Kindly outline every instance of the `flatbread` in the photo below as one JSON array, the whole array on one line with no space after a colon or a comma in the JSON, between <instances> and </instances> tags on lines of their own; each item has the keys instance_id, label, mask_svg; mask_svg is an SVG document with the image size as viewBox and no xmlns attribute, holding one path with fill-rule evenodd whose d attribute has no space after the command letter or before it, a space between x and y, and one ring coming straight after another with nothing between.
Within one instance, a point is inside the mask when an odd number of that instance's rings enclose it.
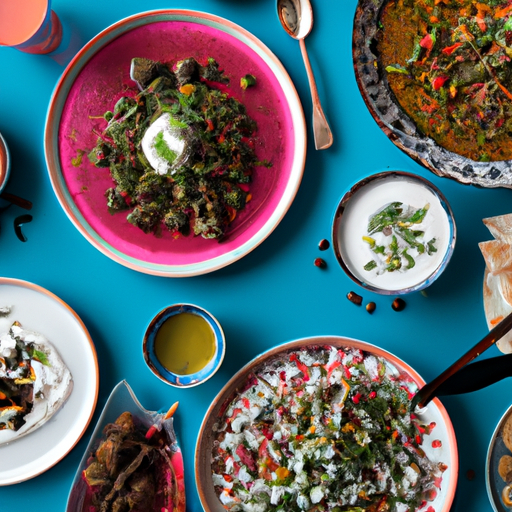
<instances>
[{"instance_id":1,"label":"flatbread","mask_svg":"<svg viewBox=\"0 0 512 512\"><path fill-rule=\"evenodd\" d=\"M500 275L494 275L486 270L483 289L485 314L489 331L493 328L502 320L512 312L512 306L506 302L503 298L500 286L501 279ZM499 350L503 353L512 353L512 331L508 331L496 344Z\"/></svg>"},{"instance_id":2,"label":"flatbread","mask_svg":"<svg viewBox=\"0 0 512 512\"><path fill-rule=\"evenodd\" d=\"M32 405L30 411L18 411L17 420L25 421L21 426L17 425L13 426L9 421L5 421L15 409L8 398L4 398L2 402L4 407L0 409L0 419L3 412L5 420L0 423L0 445L4 444L24 436L40 427L54 415L62 406L72 392L73 384L72 375L53 345L41 334L23 329L19 323L15 322L7 333L0 334L0 384L12 386L18 386L24 383L33 387L29 401ZM14 379L12 371L8 369L7 360L14 357L19 351L19 345L13 346L13 342L18 341L36 351L34 356L23 362L31 367L29 377L24 379Z\"/></svg>"},{"instance_id":3,"label":"flatbread","mask_svg":"<svg viewBox=\"0 0 512 512\"><path fill-rule=\"evenodd\" d=\"M506 214L497 216L483 219L483 222L489 230L495 239L505 243L512 244L512 214Z\"/></svg>"},{"instance_id":4,"label":"flatbread","mask_svg":"<svg viewBox=\"0 0 512 512\"><path fill-rule=\"evenodd\" d=\"M495 239L478 243L486 264L486 269L483 289L484 293L484 307L488 326L490 330L512 312L512 213L483 219L483 221ZM505 353L512 353L512 330L501 338L497 343L499 350Z\"/></svg>"},{"instance_id":5,"label":"flatbread","mask_svg":"<svg viewBox=\"0 0 512 512\"><path fill-rule=\"evenodd\" d=\"M508 243L497 240L489 240L491 241L480 242L479 247L486 263L486 265L490 272L494 274L507 271L512 270L512 246Z\"/></svg>"}]
</instances>

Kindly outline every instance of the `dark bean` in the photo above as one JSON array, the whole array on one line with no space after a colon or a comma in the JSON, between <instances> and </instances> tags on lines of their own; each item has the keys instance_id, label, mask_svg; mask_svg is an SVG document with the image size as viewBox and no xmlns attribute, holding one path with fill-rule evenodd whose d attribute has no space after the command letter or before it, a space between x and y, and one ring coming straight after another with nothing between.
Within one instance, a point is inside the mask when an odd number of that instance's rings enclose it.
<instances>
[{"instance_id":1,"label":"dark bean","mask_svg":"<svg viewBox=\"0 0 512 512\"><path fill-rule=\"evenodd\" d=\"M362 303L362 297L356 293L352 291L350 291L347 295L348 300L357 305L361 305Z\"/></svg>"},{"instance_id":2,"label":"dark bean","mask_svg":"<svg viewBox=\"0 0 512 512\"><path fill-rule=\"evenodd\" d=\"M371 314L375 311L376 307L376 304L373 302L369 302L366 306L366 310Z\"/></svg>"},{"instance_id":3,"label":"dark bean","mask_svg":"<svg viewBox=\"0 0 512 512\"><path fill-rule=\"evenodd\" d=\"M27 240L27 239L22 232L21 227L24 224L32 221L33 217L29 214L27 214L16 217L14 221L14 229L17 236L20 241L24 242L28 241Z\"/></svg>"},{"instance_id":4,"label":"dark bean","mask_svg":"<svg viewBox=\"0 0 512 512\"><path fill-rule=\"evenodd\" d=\"M327 266L326 262L321 258L316 258L314 262L314 265L320 268L326 268Z\"/></svg>"},{"instance_id":5,"label":"dark bean","mask_svg":"<svg viewBox=\"0 0 512 512\"><path fill-rule=\"evenodd\" d=\"M403 299L399 298L395 298L392 304L392 308L396 311L400 311L404 310L406 306L406 302Z\"/></svg>"},{"instance_id":6,"label":"dark bean","mask_svg":"<svg viewBox=\"0 0 512 512\"><path fill-rule=\"evenodd\" d=\"M466 478L469 480L473 480L475 478L476 474L476 473L473 469L469 469L466 473Z\"/></svg>"},{"instance_id":7,"label":"dark bean","mask_svg":"<svg viewBox=\"0 0 512 512\"><path fill-rule=\"evenodd\" d=\"M321 251L323 251L327 250L330 246L330 244L328 240L326 239L322 239L319 243L319 245L318 246Z\"/></svg>"}]
</instances>

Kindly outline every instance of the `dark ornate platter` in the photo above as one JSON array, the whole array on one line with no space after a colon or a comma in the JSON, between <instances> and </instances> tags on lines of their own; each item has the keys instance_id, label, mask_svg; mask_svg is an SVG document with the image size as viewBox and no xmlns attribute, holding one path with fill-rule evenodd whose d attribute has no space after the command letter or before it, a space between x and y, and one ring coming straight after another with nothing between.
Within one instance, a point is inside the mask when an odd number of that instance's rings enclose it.
<instances>
[{"instance_id":1,"label":"dark ornate platter","mask_svg":"<svg viewBox=\"0 0 512 512\"><path fill-rule=\"evenodd\" d=\"M413 159L437 175L450 178L464 184L469 184L489 188L501 187L512 188L512 160L485 162L478 162L452 152L442 147L418 130L415 124L399 105L387 82L386 73L381 63L376 44L381 10L388 0L359 0L355 13L353 29L353 59L356 78L362 96L371 114L379 126L392 142Z\"/></svg>"}]
</instances>

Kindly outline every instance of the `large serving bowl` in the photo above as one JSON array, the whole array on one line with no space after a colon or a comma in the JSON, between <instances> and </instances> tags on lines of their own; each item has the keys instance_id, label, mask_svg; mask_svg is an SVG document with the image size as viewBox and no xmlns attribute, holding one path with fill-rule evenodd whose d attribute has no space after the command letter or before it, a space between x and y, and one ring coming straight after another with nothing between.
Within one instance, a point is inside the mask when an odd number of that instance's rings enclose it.
<instances>
[{"instance_id":1,"label":"large serving bowl","mask_svg":"<svg viewBox=\"0 0 512 512\"><path fill-rule=\"evenodd\" d=\"M47 118L45 140L45 153L51 181L56 195L63 209L80 232L93 246L115 261L140 272L171 277L189 276L207 273L237 261L261 244L277 226L293 201L301 181L305 163L306 143L305 121L300 101L292 81L275 55L260 41L247 31L229 21L210 14L186 10L160 10L138 14L122 20L104 30L83 47L65 70L52 96ZM147 234L127 222L125 214L113 215L109 213L104 194L113 185L108 168L98 169L88 161L87 155L95 146L99 132L106 127L102 115L113 108L116 101L136 85L129 76L131 60L137 56L172 64L191 56L202 62L212 56L230 80L228 92L245 106L250 117L258 123L256 157L273 163L269 169L257 168L251 188L252 199L231 224L226 237L221 242L190 236L176 239L170 231L158 236ZM250 73L258 79L256 85L246 90L240 87L240 78Z\"/></svg>"},{"instance_id":2,"label":"large serving bowl","mask_svg":"<svg viewBox=\"0 0 512 512\"><path fill-rule=\"evenodd\" d=\"M385 359L401 373L408 375L418 386L424 385L423 379L403 361L387 351L365 342L337 336L320 336L304 338L280 345L256 357L235 374L214 399L205 416L199 433L195 457L195 475L201 504L206 512L224 512L224 507L216 495L213 483L211 466L213 445L215 438L214 426L222 415L225 408L245 385L249 376L269 362L282 357L291 351L307 347L329 345L338 348L355 348ZM448 512L454 498L458 474L458 459L455 435L451 421L444 407L438 399L434 399L419 416L422 423L436 422L436 438L442 442L440 447L434 448L431 441L425 443L421 446L431 460L441 460L448 466L443 477L441 489L435 500L430 505L438 512Z\"/></svg>"},{"instance_id":3,"label":"large serving bowl","mask_svg":"<svg viewBox=\"0 0 512 512\"><path fill-rule=\"evenodd\" d=\"M356 78L362 97L372 116L387 137L400 149L416 161L437 175L454 179L465 184L472 184L484 187L512 187L512 160L494 161L476 161L446 149L422 132L404 110L389 86L386 69L379 54L377 41L379 34L383 29L381 21L381 13L390 0L359 0L355 14L353 28L353 61ZM397 41L397 48L406 44L406 38Z\"/></svg>"}]
</instances>

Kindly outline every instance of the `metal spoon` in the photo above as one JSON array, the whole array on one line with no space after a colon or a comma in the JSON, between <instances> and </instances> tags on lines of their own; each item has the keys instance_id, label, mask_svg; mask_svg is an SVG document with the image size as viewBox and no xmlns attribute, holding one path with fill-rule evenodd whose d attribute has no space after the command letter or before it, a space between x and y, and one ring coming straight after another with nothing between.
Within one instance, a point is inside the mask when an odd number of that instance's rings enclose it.
<instances>
[{"instance_id":1,"label":"metal spoon","mask_svg":"<svg viewBox=\"0 0 512 512\"><path fill-rule=\"evenodd\" d=\"M316 150L326 149L332 145L333 139L330 128L321 106L317 88L312 69L307 52L304 39L311 31L313 24L313 12L310 0L277 0L277 5L278 15L281 23L288 34L299 42L303 59L305 64L313 102L313 130Z\"/></svg>"}]
</instances>

